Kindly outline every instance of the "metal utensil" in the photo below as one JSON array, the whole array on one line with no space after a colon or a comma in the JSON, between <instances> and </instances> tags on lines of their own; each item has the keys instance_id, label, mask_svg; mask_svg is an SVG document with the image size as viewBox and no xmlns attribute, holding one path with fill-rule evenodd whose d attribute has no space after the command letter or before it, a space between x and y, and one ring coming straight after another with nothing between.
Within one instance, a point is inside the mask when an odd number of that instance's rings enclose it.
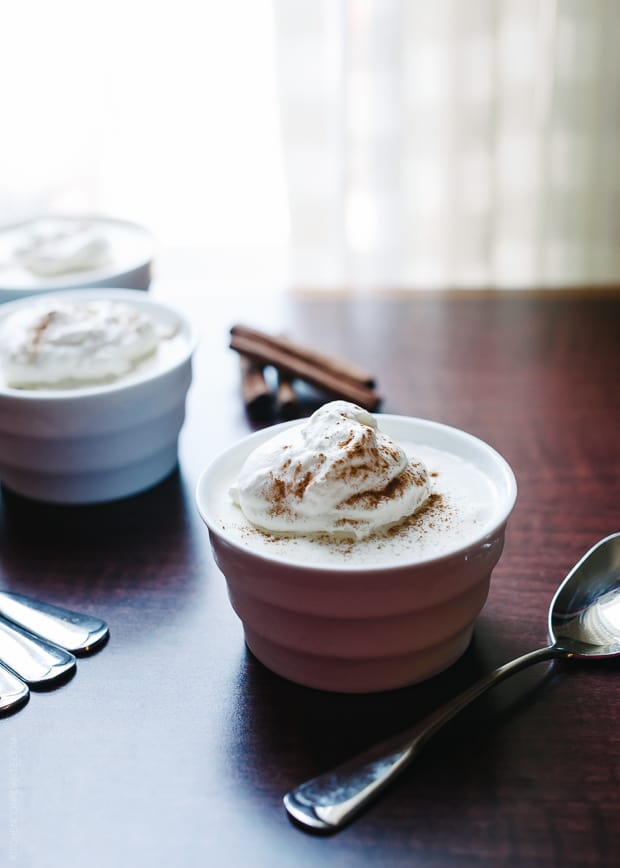
<instances>
[{"instance_id":1,"label":"metal utensil","mask_svg":"<svg viewBox=\"0 0 620 868\"><path fill-rule=\"evenodd\" d=\"M599 541L576 565L556 591L549 609L548 626L551 644L544 648L527 653L496 669L419 723L334 769L299 786L284 797L285 810L299 823L314 830L336 830L347 822L411 763L432 736L457 714L487 690L517 672L536 663L557 658L596 659L620 656L620 532Z\"/></svg>"},{"instance_id":2,"label":"metal utensil","mask_svg":"<svg viewBox=\"0 0 620 868\"><path fill-rule=\"evenodd\" d=\"M28 631L35 634L80 656L91 653L99 648L109 636L109 630L107 625L103 620L57 606L35 600L20 594L0 590L0 615L18 624Z\"/></svg>"},{"instance_id":3,"label":"metal utensil","mask_svg":"<svg viewBox=\"0 0 620 868\"><path fill-rule=\"evenodd\" d=\"M30 686L50 686L56 681L69 675L76 668L76 657L69 651L32 634L18 625L0 617L0 662Z\"/></svg>"},{"instance_id":4,"label":"metal utensil","mask_svg":"<svg viewBox=\"0 0 620 868\"><path fill-rule=\"evenodd\" d=\"M28 700L30 692L27 685L13 673L0 664L0 713L4 713L8 710L26 702Z\"/></svg>"}]
</instances>

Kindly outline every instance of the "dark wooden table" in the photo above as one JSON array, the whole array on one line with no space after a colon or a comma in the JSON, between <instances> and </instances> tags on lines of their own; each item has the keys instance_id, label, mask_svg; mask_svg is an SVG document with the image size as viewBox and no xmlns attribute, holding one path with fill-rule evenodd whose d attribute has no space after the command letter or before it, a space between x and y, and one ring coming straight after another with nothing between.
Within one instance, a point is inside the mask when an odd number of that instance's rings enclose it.
<instances>
[{"instance_id":1,"label":"dark wooden table","mask_svg":"<svg viewBox=\"0 0 620 868\"><path fill-rule=\"evenodd\" d=\"M0 585L107 618L112 639L99 654L79 661L76 677L55 691L34 693L25 709L0 721L0 865L31 868L94 868L98 866L264 866L270 868L309 866L612 866L620 861L620 667L612 663L541 666L499 687L447 728L412 768L380 801L339 834L326 837L307 835L288 820L280 799L289 788L421 717L491 667L546 642L546 610L558 581L592 544L620 527L620 293L538 293L231 296L215 302L192 290L154 286L155 297L173 299L192 314L202 334L180 447L180 470L153 490L122 502L89 508L48 508L4 493L0 506ZM384 411L427 417L462 427L492 443L513 465L519 484L518 503L510 522L505 549L469 650L449 671L421 685L377 696L330 695L295 686L270 673L249 655L192 499L200 469L222 448L251 429L240 402L237 356L227 349L227 329L237 319L288 335L373 369L385 398Z\"/></svg>"}]
</instances>

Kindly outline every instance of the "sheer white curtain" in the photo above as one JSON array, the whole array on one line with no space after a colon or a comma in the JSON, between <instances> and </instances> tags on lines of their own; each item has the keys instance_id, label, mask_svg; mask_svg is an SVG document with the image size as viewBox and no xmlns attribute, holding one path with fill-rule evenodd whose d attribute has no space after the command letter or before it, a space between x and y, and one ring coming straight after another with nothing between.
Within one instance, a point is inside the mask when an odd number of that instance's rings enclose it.
<instances>
[{"instance_id":1,"label":"sheer white curtain","mask_svg":"<svg viewBox=\"0 0 620 868\"><path fill-rule=\"evenodd\" d=\"M3 7L0 64L0 226L45 213L100 213L141 222L153 232L159 245L155 272L174 278L181 273L205 282L205 291L235 282L254 286L263 268L270 277L273 258L282 255L288 227L278 125L272 0L140 0L18 0Z\"/></svg>"},{"instance_id":2,"label":"sheer white curtain","mask_svg":"<svg viewBox=\"0 0 620 868\"><path fill-rule=\"evenodd\" d=\"M216 288L234 277L242 285L291 284L340 286L530 285L620 281L620 0L226 0L107 0L106 4L67 0L24 0L6 5L0 55L0 225L44 212L101 212L145 223L156 234L162 253L173 251L171 276L184 270Z\"/></svg>"},{"instance_id":3,"label":"sheer white curtain","mask_svg":"<svg viewBox=\"0 0 620 868\"><path fill-rule=\"evenodd\" d=\"M610 0L275 0L279 98L291 227L290 249L296 281L310 285L397 286L530 286L620 282L620 2Z\"/></svg>"}]
</instances>

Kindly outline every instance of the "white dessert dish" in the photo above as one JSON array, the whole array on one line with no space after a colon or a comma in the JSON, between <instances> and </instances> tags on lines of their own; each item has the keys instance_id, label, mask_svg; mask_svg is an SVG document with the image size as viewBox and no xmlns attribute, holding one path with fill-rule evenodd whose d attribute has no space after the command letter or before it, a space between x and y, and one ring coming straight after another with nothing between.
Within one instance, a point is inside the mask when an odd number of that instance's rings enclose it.
<instances>
[{"instance_id":1,"label":"white dessert dish","mask_svg":"<svg viewBox=\"0 0 620 868\"><path fill-rule=\"evenodd\" d=\"M43 305L84 305L110 301L133 310L143 319L150 318L158 330L156 348L131 364L130 369L103 382L76 381L22 388L9 385L2 367L0 351L0 480L4 486L24 496L55 503L90 503L121 498L148 488L167 476L177 464L178 436L185 418L185 398L192 379L191 363L196 338L187 319L170 306L157 302L141 291L128 289L81 289L56 293L43 299L34 297L8 303L0 308L0 334L31 308ZM76 378L80 367L79 358L76 362Z\"/></svg>"},{"instance_id":2,"label":"white dessert dish","mask_svg":"<svg viewBox=\"0 0 620 868\"><path fill-rule=\"evenodd\" d=\"M215 560L226 578L231 604L243 623L246 641L252 653L272 671L303 685L331 691L366 692L396 688L423 680L445 669L463 653L470 642L476 618L487 599L491 575L503 549L506 524L516 499L516 482L510 466L491 446L463 431L428 420L383 414L375 416L382 431L403 447L411 457L426 463L433 486L429 507L403 523L360 539L339 539L328 536L265 532L252 525L230 497L247 457L273 437L281 437L301 422L283 423L248 436L216 458L201 474L196 491L197 508L208 529Z\"/></svg>"},{"instance_id":3,"label":"white dessert dish","mask_svg":"<svg viewBox=\"0 0 620 868\"><path fill-rule=\"evenodd\" d=\"M153 237L145 227L129 221L96 215L48 215L0 228L0 303L16 300L35 294L54 292L67 289L109 287L147 290L151 280L151 269L155 246Z\"/></svg>"}]
</instances>

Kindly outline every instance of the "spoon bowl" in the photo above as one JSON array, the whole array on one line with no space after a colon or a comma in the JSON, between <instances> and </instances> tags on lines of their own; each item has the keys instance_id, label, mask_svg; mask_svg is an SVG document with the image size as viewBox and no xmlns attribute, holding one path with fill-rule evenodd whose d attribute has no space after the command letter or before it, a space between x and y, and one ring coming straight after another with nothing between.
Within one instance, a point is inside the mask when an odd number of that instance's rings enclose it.
<instances>
[{"instance_id":1,"label":"spoon bowl","mask_svg":"<svg viewBox=\"0 0 620 868\"><path fill-rule=\"evenodd\" d=\"M556 592L550 606L548 622L549 633L554 645L577 658L608 658L620 655L620 533L616 533L600 541L574 566Z\"/></svg>"},{"instance_id":2,"label":"spoon bowl","mask_svg":"<svg viewBox=\"0 0 620 868\"><path fill-rule=\"evenodd\" d=\"M620 533L615 533L601 540L573 567L557 590L551 602L548 618L550 644L540 649L529 652L497 668L419 723L334 769L297 787L284 797L284 804L290 816L303 827L317 831L335 831L344 825L408 766L434 734L479 696L501 681L535 663L553 659L605 659L620 656Z\"/></svg>"}]
</instances>

